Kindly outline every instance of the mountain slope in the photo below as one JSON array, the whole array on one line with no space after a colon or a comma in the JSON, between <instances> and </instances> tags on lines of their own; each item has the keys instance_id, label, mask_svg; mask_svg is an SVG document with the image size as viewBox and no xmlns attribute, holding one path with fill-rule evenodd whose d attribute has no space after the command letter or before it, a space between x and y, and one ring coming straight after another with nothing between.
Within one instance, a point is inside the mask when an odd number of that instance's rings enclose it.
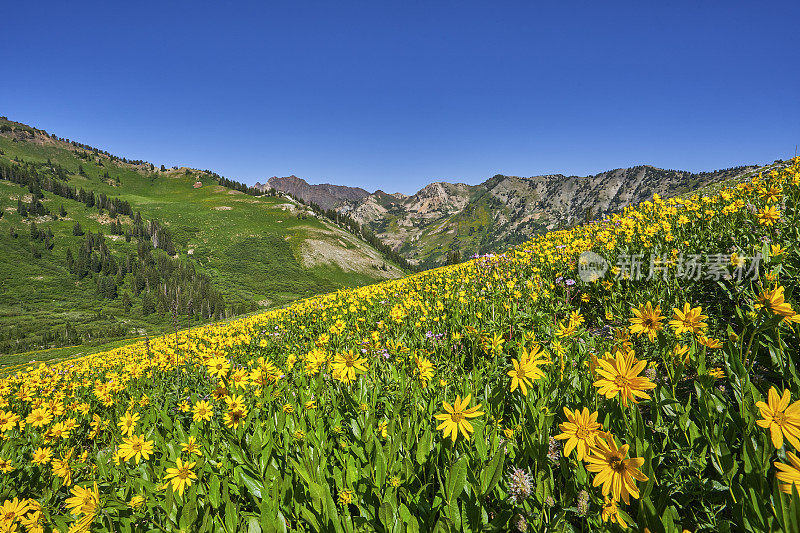
<instances>
[{"instance_id":1,"label":"mountain slope","mask_svg":"<svg viewBox=\"0 0 800 533\"><path fill-rule=\"evenodd\" d=\"M160 169L149 163L124 159L0 118L0 179L0 234L0 354L79 341L95 341L163 330L172 324L172 303L179 302L180 323L221 317L285 304L295 299L404 275L367 243L288 197L247 195L211 172L185 168ZM67 250L77 262L82 247L90 246L83 278L68 268ZM48 187L93 194L92 204L53 193ZM35 191L18 180L29 172L42 184ZM118 213L111 201L131 206L130 214ZM135 236L136 230L157 228L152 235ZM105 236L88 244L87 234ZM28 211L43 210L20 215L20 204ZM85 235L74 235L77 223ZM161 293L181 290L181 296ZM32 225L42 238L33 238ZM164 272L174 272L172 279L166 279ZM175 255L165 252L171 244ZM143 222L136 226L137 213Z\"/></svg>"}]
</instances>

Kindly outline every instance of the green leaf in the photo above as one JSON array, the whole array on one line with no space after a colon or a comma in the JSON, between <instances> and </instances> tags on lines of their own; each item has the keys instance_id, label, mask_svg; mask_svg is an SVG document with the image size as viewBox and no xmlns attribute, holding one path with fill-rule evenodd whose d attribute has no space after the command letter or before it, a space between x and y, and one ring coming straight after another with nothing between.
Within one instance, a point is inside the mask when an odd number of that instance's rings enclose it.
<instances>
[{"instance_id":1,"label":"green leaf","mask_svg":"<svg viewBox=\"0 0 800 533\"><path fill-rule=\"evenodd\" d=\"M310 525L314 531L319 531L323 530L319 521L316 515L311 510L304 506L300 506L300 515L304 521Z\"/></svg>"},{"instance_id":2,"label":"green leaf","mask_svg":"<svg viewBox=\"0 0 800 533\"><path fill-rule=\"evenodd\" d=\"M209 481L209 489L208 494L209 500L214 508L220 507L220 480L216 474L212 474Z\"/></svg>"},{"instance_id":3,"label":"green leaf","mask_svg":"<svg viewBox=\"0 0 800 533\"><path fill-rule=\"evenodd\" d=\"M485 521L482 513L483 509L475 497L476 496L471 496L462 506L462 521L465 530L478 531L481 529L481 524Z\"/></svg>"},{"instance_id":4,"label":"green leaf","mask_svg":"<svg viewBox=\"0 0 800 533\"><path fill-rule=\"evenodd\" d=\"M431 449L432 444L432 432L427 428L422 437L417 444L417 448L415 456L417 463L420 465L424 464Z\"/></svg>"},{"instance_id":5,"label":"green leaf","mask_svg":"<svg viewBox=\"0 0 800 533\"><path fill-rule=\"evenodd\" d=\"M181 528L185 529L191 527L191 525L195 523L197 519L197 501L195 497L192 497L187 491L186 496L186 503L183 507L181 514L180 521Z\"/></svg>"},{"instance_id":6,"label":"green leaf","mask_svg":"<svg viewBox=\"0 0 800 533\"><path fill-rule=\"evenodd\" d=\"M324 500L325 496L325 492L320 484L314 483L316 482L311 482L308 486L310 494L315 505L316 506L320 505Z\"/></svg>"},{"instance_id":7,"label":"green leaf","mask_svg":"<svg viewBox=\"0 0 800 533\"><path fill-rule=\"evenodd\" d=\"M287 528L286 519L282 512L279 509L277 512L276 523L277 527L276 529L277 533L287 533L288 529Z\"/></svg>"},{"instance_id":8,"label":"green leaf","mask_svg":"<svg viewBox=\"0 0 800 533\"><path fill-rule=\"evenodd\" d=\"M261 533L262 529L258 519L252 516L248 518L248 533Z\"/></svg>"},{"instance_id":9,"label":"green leaf","mask_svg":"<svg viewBox=\"0 0 800 533\"><path fill-rule=\"evenodd\" d=\"M647 526L653 529L656 525L661 523L661 518L654 507L653 503L649 497L641 497L640 502L638 520L639 525L643 526ZM623 512L622 508L619 512Z\"/></svg>"},{"instance_id":10,"label":"green leaf","mask_svg":"<svg viewBox=\"0 0 800 533\"><path fill-rule=\"evenodd\" d=\"M467 457L464 456L457 461L451 468L446 481L446 495L448 504L452 504L462 492L466 484L467 474Z\"/></svg>"},{"instance_id":11,"label":"green leaf","mask_svg":"<svg viewBox=\"0 0 800 533\"><path fill-rule=\"evenodd\" d=\"M773 503L772 507L774 511L775 516L783 531L789 531L788 525L787 514L785 511L785 500L780 490L777 482L774 482L773 495Z\"/></svg>"},{"instance_id":12,"label":"green leaf","mask_svg":"<svg viewBox=\"0 0 800 533\"><path fill-rule=\"evenodd\" d=\"M290 459L289 461L291 465L300 476L307 485L312 485L312 480L307 470L299 463L295 459Z\"/></svg>"},{"instance_id":13,"label":"green leaf","mask_svg":"<svg viewBox=\"0 0 800 533\"><path fill-rule=\"evenodd\" d=\"M445 514L453 523L455 527L455 531L460 531L461 529L462 519L458 501L457 499L452 499L445 507Z\"/></svg>"},{"instance_id":14,"label":"green leaf","mask_svg":"<svg viewBox=\"0 0 800 533\"><path fill-rule=\"evenodd\" d=\"M656 478L655 473L652 467L653 449L652 445L648 445L644 455L643 472L648 478L641 490L640 494L640 498L648 497L652 491L653 487L656 482Z\"/></svg>"},{"instance_id":15,"label":"green leaf","mask_svg":"<svg viewBox=\"0 0 800 533\"><path fill-rule=\"evenodd\" d=\"M385 456L381 445L377 444L375 447L375 478L376 486L379 492L381 491L385 484L386 480L387 465Z\"/></svg>"},{"instance_id":16,"label":"green leaf","mask_svg":"<svg viewBox=\"0 0 800 533\"><path fill-rule=\"evenodd\" d=\"M238 471L245 486L256 501L261 500L264 489L264 486L263 482L257 479L243 468L239 468Z\"/></svg>"},{"instance_id":17,"label":"green leaf","mask_svg":"<svg viewBox=\"0 0 800 533\"><path fill-rule=\"evenodd\" d=\"M418 521L416 517L412 515L409 519L405 521L406 527L406 533L420 533L420 526Z\"/></svg>"},{"instance_id":18,"label":"green leaf","mask_svg":"<svg viewBox=\"0 0 800 533\"><path fill-rule=\"evenodd\" d=\"M393 504L388 501L384 501L378 510L378 515L379 519L387 531L392 531L395 521L395 510Z\"/></svg>"},{"instance_id":19,"label":"green leaf","mask_svg":"<svg viewBox=\"0 0 800 533\"><path fill-rule=\"evenodd\" d=\"M404 523L408 523L412 516L410 511L407 506L403 503L401 503L398 509L398 513L401 519Z\"/></svg>"},{"instance_id":20,"label":"green leaf","mask_svg":"<svg viewBox=\"0 0 800 533\"><path fill-rule=\"evenodd\" d=\"M237 517L239 516L238 509L235 509L231 500L228 500L225 507L225 515L224 520L226 529L230 532L234 532L237 531Z\"/></svg>"},{"instance_id":21,"label":"green leaf","mask_svg":"<svg viewBox=\"0 0 800 533\"><path fill-rule=\"evenodd\" d=\"M336 505L329 489L327 486L320 486L324 496L323 501L329 523L332 523L333 527L337 533L342 531L342 526L343 524L338 512Z\"/></svg>"},{"instance_id":22,"label":"green leaf","mask_svg":"<svg viewBox=\"0 0 800 533\"><path fill-rule=\"evenodd\" d=\"M499 447L494 456L485 469L481 472L481 497L486 497L498 482L502 474L505 458L505 443Z\"/></svg>"},{"instance_id":23,"label":"green leaf","mask_svg":"<svg viewBox=\"0 0 800 533\"><path fill-rule=\"evenodd\" d=\"M162 411L160 415L161 420L162 424L162 428L167 432L171 431L173 427L173 422L171 418L167 414L165 411Z\"/></svg>"},{"instance_id":24,"label":"green leaf","mask_svg":"<svg viewBox=\"0 0 800 533\"><path fill-rule=\"evenodd\" d=\"M261 428L257 428L259 429L254 433L250 439L248 444L249 448L253 455L257 455L260 453L262 445L261 435Z\"/></svg>"},{"instance_id":25,"label":"green leaf","mask_svg":"<svg viewBox=\"0 0 800 533\"><path fill-rule=\"evenodd\" d=\"M474 430L473 439L474 444L479 456L480 462L485 462L488 456L488 453L486 441L484 433L485 429L485 425L479 421L472 422Z\"/></svg>"},{"instance_id":26,"label":"green leaf","mask_svg":"<svg viewBox=\"0 0 800 533\"><path fill-rule=\"evenodd\" d=\"M800 528L800 494L798 494L797 484L792 483L792 495L790 499L789 515L792 520L793 531L798 531Z\"/></svg>"}]
</instances>

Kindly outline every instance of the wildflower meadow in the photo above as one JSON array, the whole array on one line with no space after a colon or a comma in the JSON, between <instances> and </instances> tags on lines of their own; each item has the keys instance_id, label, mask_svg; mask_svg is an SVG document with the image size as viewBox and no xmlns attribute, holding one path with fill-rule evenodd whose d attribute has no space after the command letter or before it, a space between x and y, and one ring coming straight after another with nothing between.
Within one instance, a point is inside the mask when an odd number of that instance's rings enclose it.
<instances>
[{"instance_id":1,"label":"wildflower meadow","mask_svg":"<svg viewBox=\"0 0 800 533\"><path fill-rule=\"evenodd\" d=\"M0 531L379 531L384 532L509 531L799 531L800 520L800 378L796 366L799 354L800 158L705 197L653 199L605 219L546 234L509 251L383 283L304 300L283 309L188 330L52 365L32 363L0 379Z\"/></svg>"}]
</instances>

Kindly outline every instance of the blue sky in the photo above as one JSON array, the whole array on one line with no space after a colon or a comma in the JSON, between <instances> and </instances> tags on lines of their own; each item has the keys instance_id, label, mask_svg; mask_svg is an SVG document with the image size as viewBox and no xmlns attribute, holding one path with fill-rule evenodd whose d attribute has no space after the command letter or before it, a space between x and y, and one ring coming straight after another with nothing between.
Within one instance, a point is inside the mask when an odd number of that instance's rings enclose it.
<instances>
[{"instance_id":1,"label":"blue sky","mask_svg":"<svg viewBox=\"0 0 800 533\"><path fill-rule=\"evenodd\" d=\"M209 169L248 183L291 174L315 181L410 193L434 180L478 183L497 173L527 176L546 173L587 174L641 163L699 171L790 157L800 141L800 71L798 65L800 2L720 2L716 1L608 3L460 2L156 2L104 3L46 2L5 4L0 39L0 114L130 158Z\"/></svg>"}]
</instances>

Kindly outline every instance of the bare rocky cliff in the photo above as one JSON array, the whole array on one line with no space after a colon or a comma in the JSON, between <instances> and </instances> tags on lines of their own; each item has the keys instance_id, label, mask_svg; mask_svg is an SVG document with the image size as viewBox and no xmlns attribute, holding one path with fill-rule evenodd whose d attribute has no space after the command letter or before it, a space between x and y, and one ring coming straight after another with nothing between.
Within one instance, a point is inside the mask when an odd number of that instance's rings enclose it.
<instances>
[{"instance_id":1,"label":"bare rocky cliff","mask_svg":"<svg viewBox=\"0 0 800 533\"><path fill-rule=\"evenodd\" d=\"M302 179L293 175L288 177L271 177L266 186L257 182L256 187L263 191L270 188L287 193L307 203L312 202L327 210L332 209L343 202L351 202L358 201L368 196L369 192L364 189L330 184L323 184L311 185Z\"/></svg>"}]
</instances>

